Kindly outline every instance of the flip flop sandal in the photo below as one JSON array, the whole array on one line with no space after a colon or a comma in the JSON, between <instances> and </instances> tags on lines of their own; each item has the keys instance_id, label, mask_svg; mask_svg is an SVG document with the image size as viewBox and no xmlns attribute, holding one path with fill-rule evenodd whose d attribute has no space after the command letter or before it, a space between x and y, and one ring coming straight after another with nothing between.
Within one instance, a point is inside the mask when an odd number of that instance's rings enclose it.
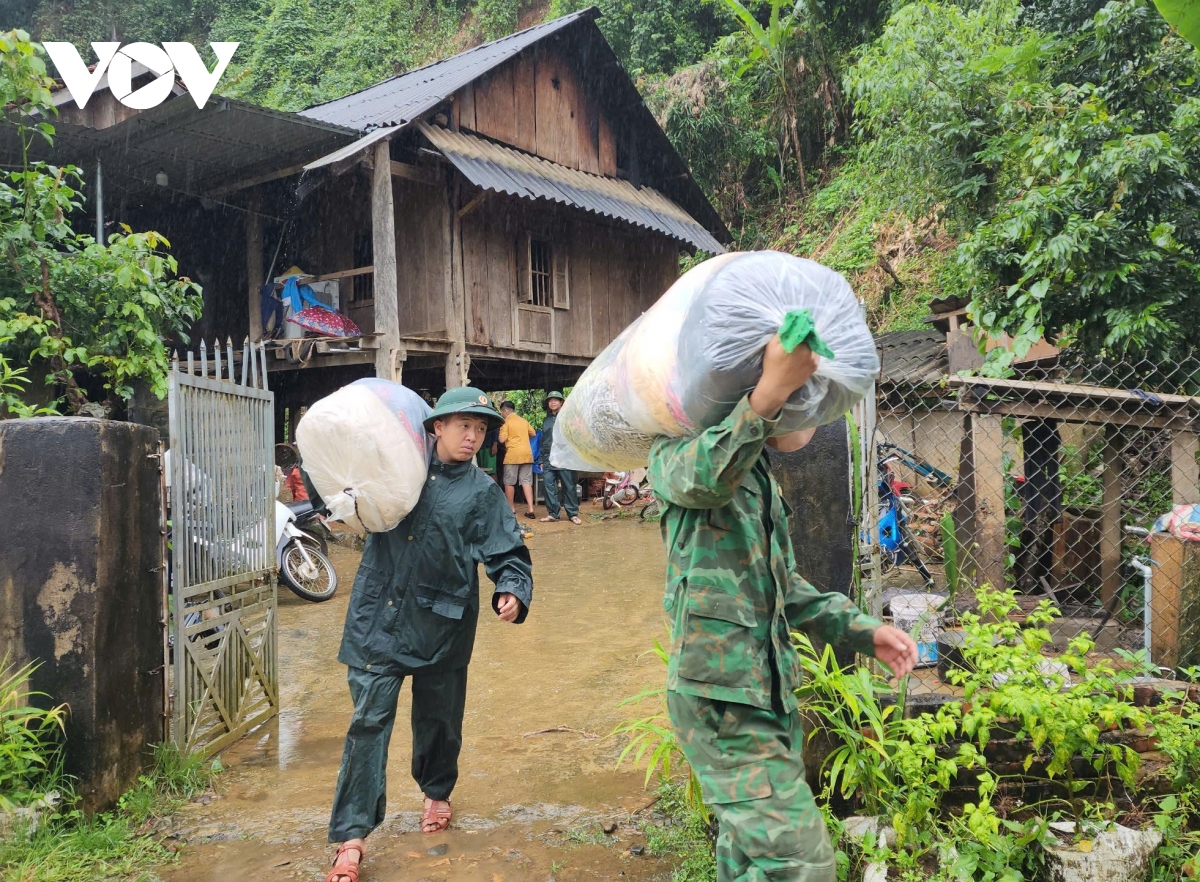
<instances>
[{"instance_id":1,"label":"flip flop sandal","mask_svg":"<svg viewBox=\"0 0 1200 882\"><path fill-rule=\"evenodd\" d=\"M364 847L358 845L342 844L336 853L333 863L333 868L325 878L325 882L336 882L339 878L348 879L352 882L358 882L360 873L360 866L365 857ZM357 864L345 863L339 865L338 861L349 851L358 851L359 859Z\"/></svg>"},{"instance_id":2,"label":"flip flop sandal","mask_svg":"<svg viewBox=\"0 0 1200 882\"><path fill-rule=\"evenodd\" d=\"M581 519L577 516L575 516L570 518L571 522L576 525L581 525L582 523Z\"/></svg>"},{"instance_id":3,"label":"flip flop sandal","mask_svg":"<svg viewBox=\"0 0 1200 882\"><path fill-rule=\"evenodd\" d=\"M540 522L544 523L559 522L560 518L556 517L545 517L540 519Z\"/></svg>"},{"instance_id":4,"label":"flip flop sandal","mask_svg":"<svg viewBox=\"0 0 1200 882\"><path fill-rule=\"evenodd\" d=\"M453 814L449 800L432 800L426 796L426 803L421 823L422 834L432 834L442 832L447 829L451 821Z\"/></svg>"}]
</instances>

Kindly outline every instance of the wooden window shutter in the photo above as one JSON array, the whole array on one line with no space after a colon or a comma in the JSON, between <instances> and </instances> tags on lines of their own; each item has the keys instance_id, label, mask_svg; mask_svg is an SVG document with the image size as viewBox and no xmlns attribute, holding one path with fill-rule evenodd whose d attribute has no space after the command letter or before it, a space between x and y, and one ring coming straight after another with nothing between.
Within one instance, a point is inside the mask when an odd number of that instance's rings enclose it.
<instances>
[{"instance_id":1,"label":"wooden window shutter","mask_svg":"<svg viewBox=\"0 0 1200 882\"><path fill-rule=\"evenodd\" d=\"M564 247L556 247L553 253L553 307L560 309L570 309L569 272L569 257Z\"/></svg>"},{"instance_id":2,"label":"wooden window shutter","mask_svg":"<svg viewBox=\"0 0 1200 882\"><path fill-rule=\"evenodd\" d=\"M517 245L517 299L519 303L531 303L533 299L531 268L531 256L532 238L529 233L523 232L518 236Z\"/></svg>"}]
</instances>

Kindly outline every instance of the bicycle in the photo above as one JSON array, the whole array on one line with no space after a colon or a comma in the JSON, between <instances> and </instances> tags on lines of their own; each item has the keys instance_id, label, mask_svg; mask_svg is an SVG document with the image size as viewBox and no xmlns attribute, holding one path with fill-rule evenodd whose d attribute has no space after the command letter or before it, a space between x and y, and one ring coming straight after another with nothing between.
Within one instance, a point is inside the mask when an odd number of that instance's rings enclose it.
<instances>
[{"instance_id":1,"label":"bicycle","mask_svg":"<svg viewBox=\"0 0 1200 882\"><path fill-rule=\"evenodd\" d=\"M892 463L901 463L929 480L941 489L946 490L953 486L953 478L910 452L884 440L877 445L879 477L877 486L879 495L878 540L881 552L881 563L884 572L903 565L912 565L923 578L927 587L933 587L935 579L917 550L918 544L911 530L908 506L915 505L916 499L907 493L913 486L899 480L891 468Z\"/></svg>"},{"instance_id":2,"label":"bicycle","mask_svg":"<svg viewBox=\"0 0 1200 882\"><path fill-rule=\"evenodd\" d=\"M616 507L621 508L634 504L642 497L641 484L644 479L645 469L639 469L631 472L621 472L607 473L605 477L605 487L602 499L603 509L608 510Z\"/></svg>"}]
</instances>

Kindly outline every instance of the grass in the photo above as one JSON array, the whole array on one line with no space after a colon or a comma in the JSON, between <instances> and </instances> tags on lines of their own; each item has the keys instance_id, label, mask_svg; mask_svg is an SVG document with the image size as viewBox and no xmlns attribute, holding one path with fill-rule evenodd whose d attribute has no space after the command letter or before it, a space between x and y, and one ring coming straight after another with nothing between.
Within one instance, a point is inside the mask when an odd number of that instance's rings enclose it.
<instances>
[{"instance_id":1,"label":"grass","mask_svg":"<svg viewBox=\"0 0 1200 882\"><path fill-rule=\"evenodd\" d=\"M658 800L656 804L660 817L642 824L642 832L646 838L648 851L655 856L676 858L679 862L673 874L673 882L715 882L717 868L707 820L688 805L683 784L665 781L660 787Z\"/></svg>"},{"instance_id":2,"label":"grass","mask_svg":"<svg viewBox=\"0 0 1200 882\"><path fill-rule=\"evenodd\" d=\"M176 858L154 831L156 821L175 812L185 801L211 788L215 776L222 769L218 758L208 762L194 756L182 756L172 745L159 745L154 748L154 770L140 778L138 785L124 795L115 809L88 817L78 810L67 810L48 820L31 835L0 841L0 877L7 882L88 882L118 878L132 882L149 882L157 878L152 869Z\"/></svg>"},{"instance_id":3,"label":"grass","mask_svg":"<svg viewBox=\"0 0 1200 882\"><path fill-rule=\"evenodd\" d=\"M602 845L606 846L612 844L612 839L604 833L602 829L596 824L581 824L566 830L563 835L567 842L576 845Z\"/></svg>"}]
</instances>

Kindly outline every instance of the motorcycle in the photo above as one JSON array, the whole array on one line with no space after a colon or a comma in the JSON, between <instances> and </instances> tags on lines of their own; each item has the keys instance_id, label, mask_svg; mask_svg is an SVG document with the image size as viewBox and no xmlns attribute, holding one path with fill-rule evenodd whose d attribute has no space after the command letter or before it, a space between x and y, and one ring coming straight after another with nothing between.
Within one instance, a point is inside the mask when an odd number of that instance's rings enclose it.
<instances>
[{"instance_id":1,"label":"motorcycle","mask_svg":"<svg viewBox=\"0 0 1200 882\"><path fill-rule=\"evenodd\" d=\"M879 546L882 553L882 562L885 570L903 565L910 565L916 568L928 586L933 586L934 578L918 553L916 541L911 532L906 504L911 505L913 500L909 493L911 486L899 480L890 467L894 462L906 462L893 445L880 444L878 464L879 476L877 488L879 496Z\"/></svg>"},{"instance_id":2,"label":"motorcycle","mask_svg":"<svg viewBox=\"0 0 1200 882\"><path fill-rule=\"evenodd\" d=\"M281 578L286 586L303 599L313 602L323 602L333 597L337 588L337 573L328 558L328 541L330 534L324 515L307 500L285 504L276 500L276 554Z\"/></svg>"}]
</instances>

